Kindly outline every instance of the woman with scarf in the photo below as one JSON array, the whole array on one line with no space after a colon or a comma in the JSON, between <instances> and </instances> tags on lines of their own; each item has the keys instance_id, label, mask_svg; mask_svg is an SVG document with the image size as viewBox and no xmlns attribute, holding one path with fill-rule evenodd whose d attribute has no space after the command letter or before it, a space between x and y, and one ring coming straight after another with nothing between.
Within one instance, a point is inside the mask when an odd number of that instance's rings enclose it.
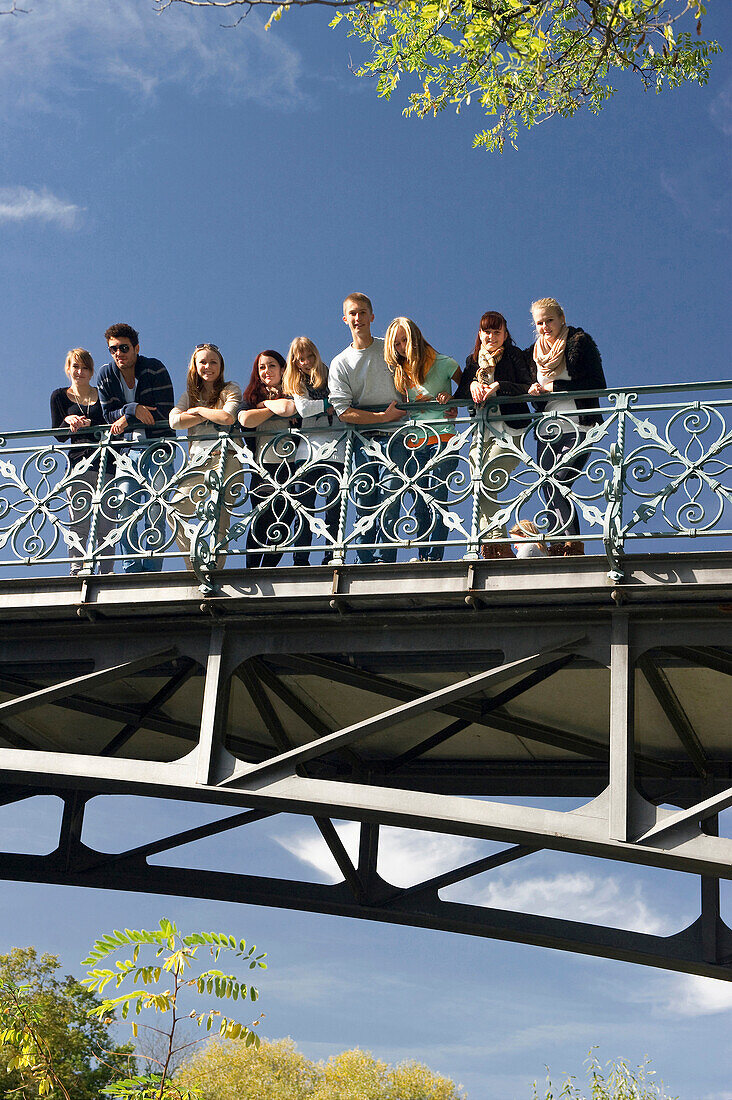
<instances>
[{"instance_id":1,"label":"woman with scarf","mask_svg":"<svg viewBox=\"0 0 732 1100\"><path fill-rule=\"evenodd\" d=\"M554 525L546 534L564 534L570 538L557 552L565 555L584 554L584 544L576 539L579 534L579 517L574 503L561 492L558 486L571 486L581 473L589 457L589 449L581 449L589 428L602 421L597 396L582 396L577 392L607 388L600 353L592 337L581 329L567 326L564 311L554 298L543 298L532 303L532 315L537 334L533 350L536 379L529 391L539 412L555 412L560 417L537 425L537 458L540 469L551 474L552 480L542 484L541 493L549 512L553 513Z\"/></svg>"},{"instance_id":2,"label":"woman with scarf","mask_svg":"<svg viewBox=\"0 0 732 1100\"><path fill-rule=\"evenodd\" d=\"M292 476L300 463L295 458L297 442L288 435L294 408L292 400L284 394L283 383L286 362L280 353L272 349L264 349L255 359L249 383L244 391L238 421L243 428L255 433L253 444L255 458L259 468L251 471L250 496L253 510L260 508L252 520L247 535L247 566L253 569L264 565L275 566L281 561L283 550L269 550L271 544L283 544L289 540L294 511L290 497Z\"/></svg>"},{"instance_id":3,"label":"woman with scarf","mask_svg":"<svg viewBox=\"0 0 732 1100\"><path fill-rule=\"evenodd\" d=\"M300 437L295 460L306 466L294 491L301 511L296 518L295 543L310 543L313 538L307 516L324 520L331 546L337 540L341 506L340 489L344 467L345 437L334 414L328 398L328 370L315 343L306 336L295 337L290 346L283 381L283 392L292 399L291 413L301 418ZM293 564L309 565L309 553L306 549L293 552ZM326 545L323 564L331 564L332 550ZM329 458L323 459L323 452L329 453ZM322 501L318 509L318 496Z\"/></svg>"},{"instance_id":4,"label":"woman with scarf","mask_svg":"<svg viewBox=\"0 0 732 1100\"><path fill-rule=\"evenodd\" d=\"M482 538L481 553L485 559L513 557L505 526L489 529L494 516L504 504L498 496L509 484L511 474L520 461L520 438L530 421L528 406L522 402L499 403L487 411L511 418L507 421L492 417L485 422L482 440L477 426L470 449L471 468L479 471L482 484L479 501L479 531ZM456 399L471 399L477 407L499 397L513 397L528 393L532 378L529 355L513 343L504 316L496 311L487 311L481 318L474 349L466 360L466 365L455 394Z\"/></svg>"}]
</instances>

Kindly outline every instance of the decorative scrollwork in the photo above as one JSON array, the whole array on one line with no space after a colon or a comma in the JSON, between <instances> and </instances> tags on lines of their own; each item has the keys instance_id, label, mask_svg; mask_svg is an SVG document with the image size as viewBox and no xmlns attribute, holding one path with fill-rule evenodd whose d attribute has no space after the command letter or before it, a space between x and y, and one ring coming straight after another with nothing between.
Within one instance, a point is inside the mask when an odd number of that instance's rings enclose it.
<instances>
[{"instance_id":1,"label":"decorative scrollwork","mask_svg":"<svg viewBox=\"0 0 732 1100\"><path fill-rule=\"evenodd\" d=\"M296 564L305 564L317 550L328 560L343 561L363 546L423 558L475 553L481 540L506 537L509 524L531 519L542 538L555 541L580 536L604 546L614 576L620 576L625 539L730 533L732 513L730 399L704 400L676 389L665 406L655 391L652 405L637 391L608 392L601 422L586 428L574 412L535 413L519 427L489 408L451 420L406 419L390 430L339 424L307 432L289 427L249 436L221 431L197 442L191 455L185 439L161 439L134 444L107 436L62 444L15 432L0 436L0 565L52 566L57 569L110 570L115 562L160 567L165 556L174 567L193 568L204 583L229 558L259 565L289 552Z\"/></svg>"}]
</instances>

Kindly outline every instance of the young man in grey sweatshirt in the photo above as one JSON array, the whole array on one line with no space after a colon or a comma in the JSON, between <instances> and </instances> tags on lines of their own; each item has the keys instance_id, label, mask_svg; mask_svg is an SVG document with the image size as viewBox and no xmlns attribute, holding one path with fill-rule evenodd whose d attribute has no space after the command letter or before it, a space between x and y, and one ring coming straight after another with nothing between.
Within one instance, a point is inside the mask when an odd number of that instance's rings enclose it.
<instances>
[{"instance_id":1,"label":"young man in grey sweatshirt","mask_svg":"<svg viewBox=\"0 0 732 1100\"><path fill-rule=\"evenodd\" d=\"M404 446L399 438L389 439L389 434L407 414L396 405L403 398L395 388L393 376L384 359L384 340L372 336L371 327L374 317L371 301L365 294L355 293L348 296L343 302L343 320L352 333L352 343L331 361L329 372L329 400L342 422L367 428L355 442L352 479L357 470L362 471L361 482L364 489L355 496L357 520L365 525L355 538L358 560L363 563L396 561L396 547L371 547L363 544L384 542L385 534L393 536L393 528L398 515L400 502L398 497L380 512L384 497L398 490L400 479L389 475L387 466L365 452L366 442L370 439L379 444L393 465L402 466ZM373 410L369 406L386 407Z\"/></svg>"}]
</instances>

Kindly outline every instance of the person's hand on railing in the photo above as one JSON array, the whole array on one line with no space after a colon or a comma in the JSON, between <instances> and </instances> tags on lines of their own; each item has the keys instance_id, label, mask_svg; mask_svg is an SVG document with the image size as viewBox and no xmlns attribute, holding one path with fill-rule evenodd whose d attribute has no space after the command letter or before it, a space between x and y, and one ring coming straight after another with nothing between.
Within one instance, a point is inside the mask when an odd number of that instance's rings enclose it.
<instances>
[{"instance_id":1,"label":"person's hand on railing","mask_svg":"<svg viewBox=\"0 0 732 1100\"><path fill-rule=\"evenodd\" d=\"M489 385L484 384L477 381L473 381L470 386L471 395L475 403L481 403L487 400L498 392L499 388L499 382L494 382Z\"/></svg>"},{"instance_id":2,"label":"person's hand on railing","mask_svg":"<svg viewBox=\"0 0 732 1100\"><path fill-rule=\"evenodd\" d=\"M394 422L404 418L406 415L406 411L398 408L396 401L392 401L388 407L379 414L375 414L384 422Z\"/></svg>"},{"instance_id":3,"label":"person's hand on railing","mask_svg":"<svg viewBox=\"0 0 732 1100\"><path fill-rule=\"evenodd\" d=\"M84 428L91 426L91 420L87 417L76 415L70 415L65 418L64 422L69 426L72 433Z\"/></svg>"},{"instance_id":4,"label":"person's hand on railing","mask_svg":"<svg viewBox=\"0 0 732 1100\"><path fill-rule=\"evenodd\" d=\"M154 424L154 417L153 413L157 406L148 406L141 404L136 404L135 414L136 418L146 425L150 426Z\"/></svg>"}]
</instances>

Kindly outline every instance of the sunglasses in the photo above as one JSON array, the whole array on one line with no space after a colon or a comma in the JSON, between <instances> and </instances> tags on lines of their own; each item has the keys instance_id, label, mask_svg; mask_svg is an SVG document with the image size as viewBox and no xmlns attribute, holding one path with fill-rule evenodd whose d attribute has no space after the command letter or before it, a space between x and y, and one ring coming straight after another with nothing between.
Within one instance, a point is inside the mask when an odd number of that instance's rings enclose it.
<instances>
[{"instance_id":1,"label":"sunglasses","mask_svg":"<svg viewBox=\"0 0 732 1100\"><path fill-rule=\"evenodd\" d=\"M114 355L118 352L124 354L130 351L131 346L128 342L115 345L109 345L109 352Z\"/></svg>"},{"instance_id":2,"label":"sunglasses","mask_svg":"<svg viewBox=\"0 0 732 1100\"><path fill-rule=\"evenodd\" d=\"M194 352L205 349L215 350L215 351L219 352L218 346L212 343L202 343L195 346Z\"/></svg>"}]
</instances>

